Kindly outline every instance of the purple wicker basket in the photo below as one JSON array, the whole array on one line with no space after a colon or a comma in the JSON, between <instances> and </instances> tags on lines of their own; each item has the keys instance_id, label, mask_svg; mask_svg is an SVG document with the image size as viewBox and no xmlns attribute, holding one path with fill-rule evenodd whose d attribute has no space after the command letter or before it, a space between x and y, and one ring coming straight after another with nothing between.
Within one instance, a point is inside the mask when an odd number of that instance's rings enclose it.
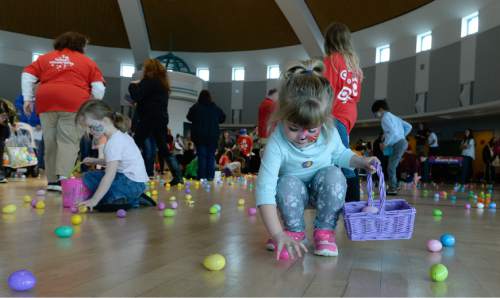
<instances>
[{"instance_id":1,"label":"purple wicker basket","mask_svg":"<svg viewBox=\"0 0 500 298\"><path fill-rule=\"evenodd\" d=\"M382 240L411 239L413 233L416 210L403 199L386 200L385 183L381 166L377 163L376 168L379 179L379 184L380 200L373 200L372 193L373 184L371 174L367 175L367 187L368 201L350 202L346 203L344 207L344 220L345 228L348 238L353 241ZM377 206L380 212L374 213L363 212L362 209L367 206Z\"/></svg>"}]
</instances>

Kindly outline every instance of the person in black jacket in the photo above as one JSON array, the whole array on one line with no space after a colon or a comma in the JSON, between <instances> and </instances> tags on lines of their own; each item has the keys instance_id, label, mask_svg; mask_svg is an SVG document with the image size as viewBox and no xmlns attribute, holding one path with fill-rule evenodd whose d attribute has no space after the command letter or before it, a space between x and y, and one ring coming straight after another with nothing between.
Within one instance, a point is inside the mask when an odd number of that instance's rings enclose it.
<instances>
[{"instance_id":1,"label":"person in black jacket","mask_svg":"<svg viewBox=\"0 0 500 298\"><path fill-rule=\"evenodd\" d=\"M493 165L493 162L496 156L495 157L494 148L494 138L492 138L484 147L482 153L483 161L485 165L485 179L488 184L492 184L494 182L495 178L495 169Z\"/></svg>"},{"instance_id":2,"label":"person in black jacket","mask_svg":"<svg viewBox=\"0 0 500 298\"><path fill-rule=\"evenodd\" d=\"M183 182L181 170L176 159L169 151L167 145L167 135L166 133L169 119L168 116L168 102L170 90L166 69L157 59L146 59L144 63L143 78L139 81L133 81L129 86L129 92L132 98L136 103L138 120L136 124L134 138L139 148L143 149L145 140L151 136L154 138L160 154L163 156L172 174L173 178L170 184L175 185Z\"/></svg>"},{"instance_id":3,"label":"person in black jacket","mask_svg":"<svg viewBox=\"0 0 500 298\"><path fill-rule=\"evenodd\" d=\"M198 160L198 179L202 179L213 180L215 171L215 154L217 147L220 132L219 128L219 124L224 122L226 116L222 110L212 101L211 96L208 90L202 90L199 95L197 103L192 106L188 112L187 119L192 122L191 136L196 148Z\"/></svg>"}]
</instances>

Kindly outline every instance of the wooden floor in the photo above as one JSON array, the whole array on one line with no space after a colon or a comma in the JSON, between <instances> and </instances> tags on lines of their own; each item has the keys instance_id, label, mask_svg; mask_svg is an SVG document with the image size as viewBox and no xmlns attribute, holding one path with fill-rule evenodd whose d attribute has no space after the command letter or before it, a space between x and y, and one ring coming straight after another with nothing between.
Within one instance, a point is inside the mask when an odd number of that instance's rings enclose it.
<instances>
[{"instance_id":1,"label":"wooden floor","mask_svg":"<svg viewBox=\"0 0 500 298\"><path fill-rule=\"evenodd\" d=\"M465 198L463 193L455 205L446 199L434 203L432 189L428 199L410 191L404 196L418 209L413 239L404 241L353 242L347 240L341 222L338 231L338 243L341 254L337 257L318 257L311 254L297 261L278 262L273 259L273 254L264 249L266 234L260 218L247 216L246 209L254 204L253 193L239 186L212 187L210 192L192 187L194 206L190 207L183 201L184 193L174 188L169 192L160 189L160 200L168 201L168 197L176 195L180 204L175 218L164 218L161 212L151 208L132 210L125 219L119 219L113 214L87 214L72 239L59 239L52 232L57 226L70 223L71 212L62 209L60 195L50 194L46 197L47 208L43 211L35 210L21 200L25 194L34 195L36 190L44 185L44 179L31 179L24 182L11 182L0 186L0 205L14 203L19 207L14 215L3 215L0 224L0 296L21 296L9 290L5 281L11 272L25 268L33 271L39 280L36 288L22 296L447 296L500 296L500 219L494 211L473 209L467 212L463 207ZM453 233L457 240L456 247L432 254L426 251L426 240L437 239L445 232ZM221 272L207 272L200 263L210 253L222 253L227 259L227 267ZM438 262L444 263L450 270L447 282L435 283L429 280L428 271L431 265ZM221 216L208 214L209 206L215 203L222 204ZM435 220L431 214L436 204L445 213L441 220ZM245 208L237 207L238 198L246 198ZM307 211L307 223L312 223L313 211Z\"/></svg>"}]
</instances>

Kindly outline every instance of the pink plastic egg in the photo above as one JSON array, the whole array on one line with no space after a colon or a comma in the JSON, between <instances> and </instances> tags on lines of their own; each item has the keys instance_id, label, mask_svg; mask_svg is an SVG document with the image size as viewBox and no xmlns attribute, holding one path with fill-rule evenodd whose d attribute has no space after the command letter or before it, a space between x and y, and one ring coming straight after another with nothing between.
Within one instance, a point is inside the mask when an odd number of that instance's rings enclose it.
<instances>
[{"instance_id":1,"label":"pink plastic egg","mask_svg":"<svg viewBox=\"0 0 500 298\"><path fill-rule=\"evenodd\" d=\"M75 214L79 212L79 210L77 206L74 206L70 207L70 209L71 213Z\"/></svg>"},{"instance_id":2,"label":"pink plastic egg","mask_svg":"<svg viewBox=\"0 0 500 298\"><path fill-rule=\"evenodd\" d=\"M432 239L427 242L427 249L431 252L438 252L442 250L442 243L438 240Z\"/></svg>"},{"instance_id":3,"label":"pink plastic egg","mask_svg":"<svg viewBox=\"0 0 500 298\"><path fill-rule=\"evenodd\" d=\"M470 209L471 207L472 206L468 203L467 204L466 203L464 207L466 208L464 209Z\"/></svg>"},{"instance_id":4,"label":"pink plastic egg","mask_svg":"<svg viewBox=\"0 0 500 298\"><path fill-rule=\"evenodd\" d=\"M249 216L252 216L256 215L257 211L257 209L252 207L250 208L248 208L247 212Z\"/></svg>"},{"instance_id":5,"label":"pink plastic egg","mask_svg":"<svg viewBox=\"0 0 500 298\"><path fill-rule=\"evenodd\" d=\"M37 191L36 194L38 196L45 196L46 192L45 190L41 189Z\"/></svg>"}]
</instances>

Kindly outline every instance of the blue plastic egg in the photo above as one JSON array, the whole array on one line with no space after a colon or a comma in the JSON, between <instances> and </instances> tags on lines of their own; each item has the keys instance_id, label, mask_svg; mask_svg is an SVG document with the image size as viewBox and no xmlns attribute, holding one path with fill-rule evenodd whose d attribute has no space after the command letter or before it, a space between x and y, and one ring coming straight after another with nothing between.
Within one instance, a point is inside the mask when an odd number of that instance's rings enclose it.
<instances>
[{"instance_id":1,"label":"blue plastic egg","mask_svg":"<svg viewBox=\"0 0 500 298\"><path fill-rule=\"evenodd\" d=\"M455 237L451 234L450 234L446 233L448 234L443 234L440 239L440 240L444 247L453 247L455 244Z\"/></svg>"}]
</instances>

